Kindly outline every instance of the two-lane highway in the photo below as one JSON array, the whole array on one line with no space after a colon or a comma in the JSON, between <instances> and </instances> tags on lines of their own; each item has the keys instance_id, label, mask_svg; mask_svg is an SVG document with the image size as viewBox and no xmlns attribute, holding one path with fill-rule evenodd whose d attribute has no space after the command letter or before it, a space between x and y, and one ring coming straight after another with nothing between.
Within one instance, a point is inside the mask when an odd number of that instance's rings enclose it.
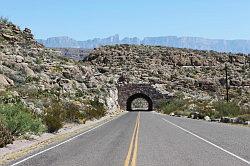
<instances>
[{"instance_id":1,"label":"two-lane highway","mask_svg":"<svg viewBox=\"0 0 250 166\"><path fill-rule=\"evenodd\" d=\"M214 123L182 118L171 117L153 112L130 112L122 116L75 138L65 142L57 146L51 147L38 153L31 154L22 159L13 162L14 165L33 166L76 166L80 165L87 166L117 166L121 165L128 166L146 166L160 166L171 165L209 166L214 165L239 166L250 165L250 127L233 126L225 124Z\"/></svg>"}]
</instances>

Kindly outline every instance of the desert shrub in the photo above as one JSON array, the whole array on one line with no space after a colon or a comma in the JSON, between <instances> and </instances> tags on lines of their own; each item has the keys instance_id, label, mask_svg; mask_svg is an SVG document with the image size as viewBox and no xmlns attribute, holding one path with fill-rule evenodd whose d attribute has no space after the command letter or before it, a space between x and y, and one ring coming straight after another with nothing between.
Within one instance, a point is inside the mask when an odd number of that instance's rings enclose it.
<instances>
[{"instance_id":1,"label":"desert shrub","mask_svg":"<svg viewBox=\"0 0 250 166\"><path fill-rule=\"evenodd\" d=\"M100 103L98 99L96 98L92 101L90 101L90 103L91 107L85 110L85 115L87 119L91 119L95 118L98 119L104 116L105 116L106 112L105 108L103 103Z\"/></svg>"},{"instance_id":2,"label":"desert shrub","mask_svg":"<svg viewBox=\"0 0 250 166\"><path fill-rule=\"evenodd\" d=\"M215 110L218 112L218 116L220 117L227 116L233 116L231 117L239 115L242 113L240 107L234 102L229 102L221 101L217 101L219 102L215 102L214 105Z\"/></svg>"},{"instance_id":3,"label":"desert shrub","mask_svg":"<svg viewBox=\"0 0 250 166\"><path fill-rule=\"evenodd\" d=\"M26 83L37 82L41 79L39 77L27 76L26 79Z\"/></svg>"},{"instance_id":4,"label":"desert shrub","mask_svg":"<svg viewBox=\"0 0 250 166\"><path fill-rule=\"evenodd\" d=\"M47 127L48 132L52 133L57 131L61 128L63 127L63 123L64 117L65 116L63 111L63 107L61 103L56 101L52 103L52 105L45 110L45 114L43 120Z\"/></svg>"},{"instance_id":5,"label":"desert shrub","mask_svg":"<svg viewBox=\"0 0 250 166\"><path fill-rule=\"evenodd\" d=\"M208 116L214 118L218 116L218 110L217 112L214 108L213 110L213 106L214 105L210 104L210 101L202 100L197 100L193 101L193 104L195 104L195 106L192 110L192 112L199 112L199 115L202 116Z\"/></svg>"},{"instance_id":6,"label":"desert shrub","mask_svg":"<svg viewBox=\"0 0 250 166\"><path fill-rule=\"evenodd\" d=\"M69 103L65 103L64 106L64 120L67 122L72 122L79 123L81 120L85 119L85 116L83 112L81 111L80 110L79 106L71 102L67 102Z\"/></svg>"},{"instance_id":7,"label":"desert shrub","mask_svg":"<svg viewBox=\"0 0 250 166\"><path fill-rule=\"evenodd\" d=\"M36 117L24 106L21 104L17 103L15 104L1 104L0 107L0 114L2 117L3 121L6 125L7 128L13 135L18 136L22 135L26 133L38 134L44 131L44 127L40 118Z\"/></svg>"},{"instance_id":8,"label":"desert shrub","mask_svg":"<svg viewBox=\"0 0 250 166\"><path fill-rule=\"evenodd\" d=\"M6 127L2 121L0 119L0 148L1 148L7 145L8 144L14 143L13 142L13 137L10 132Z\"/></svg>"},{"instance_id":9,"label":"desert shrub","mask_svg":"<svg viewBox=\"0 0 250 166\"><path fill-rule=\"evenodd\" d=\"M167 114L169 114L173 112L179 111L183 111L185 110L187 105L187 101L182 99L174 99L171 101L162 103L158 109L164 113Z\"/></svg>"},{"instance_id":10,"label":"desert shrub","mask_svg":"<svg viewBox=\"0 0 250 166\"><path fill-rule=\"evenodd\" d=\"M80 97L84 97L85 96L85 92L79 89L77 89L75 95L75 97L79 98Z\"/></svg>"},{"instance_id":11,"label":"desert shrub","mask_svg":"<svg viewBox=\"0 0 250 166\"><path fill-rule=\"evenodd\" d=\"M43 60L40 56L36 58L35 63L38 64L42 64L43 62Z\"/></svg>"},{"instance_id":12,"label":"desert shrub","mask_svg":"<svg viewBox=\"0 0 250 166\"><path fill-rule=\"evenodd\" d=\"M1 92L0 93L0 104L15 103L20 102L20 98L19 97L14 95L8 90L5 91Z\"/></svg>"}]
</instances>

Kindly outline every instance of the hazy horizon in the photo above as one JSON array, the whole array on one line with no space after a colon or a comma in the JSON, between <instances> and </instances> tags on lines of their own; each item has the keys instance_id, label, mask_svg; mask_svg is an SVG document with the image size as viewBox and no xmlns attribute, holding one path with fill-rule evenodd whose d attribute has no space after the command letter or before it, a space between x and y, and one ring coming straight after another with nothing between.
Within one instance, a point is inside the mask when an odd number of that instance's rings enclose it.
<instances>
[{"instance_id":1,"label":"hazy horizon","mask_svg":"<svg viewBox=\"0 0 250 166\"><path fill-rule=\"evenodd\" d=\"M250 41L250 39L242 39L238 38L234 39L220 38L209 38L198 36L182 36L170 35L154 36L146 36L142 37L132 36L122 36L118 34L112 34L114 35L106 36L101 36L97 37L99 36L93 37L88 39L78 40L72 37L68 36L53 36L46 38L37 38L35 39L41 40L45 40L50 38L54 38L67 37L73 39L77 41L85 41L87 40L101 38L99 39L107 38L113 36L118 35L120 40L121 40L127 37L129 38L133 38L135 37L139 39L139 40L143 40L144 38L165 37L169 37L186 38L199 38L211 40L245 40Z\"/></svg>"}]
</instances>

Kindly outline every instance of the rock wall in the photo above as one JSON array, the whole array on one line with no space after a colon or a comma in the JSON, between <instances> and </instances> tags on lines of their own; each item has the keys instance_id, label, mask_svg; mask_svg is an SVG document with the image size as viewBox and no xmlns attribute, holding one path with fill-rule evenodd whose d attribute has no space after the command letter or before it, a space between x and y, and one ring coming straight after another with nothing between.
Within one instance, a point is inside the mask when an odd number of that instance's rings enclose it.
<instances>
[{"instance_id":1,"label":"rock wall","mask_svg":"<svg viewBox=\"0 0 250 166\"><path fill-rule=\"evenodd\" d=\"M109 90L108 96L105 97L106 101L107 108L108 112L114 112L120 110L120 107L118 101L118 89L115 87L111 88Z\"/></svg>"}]
</instances>

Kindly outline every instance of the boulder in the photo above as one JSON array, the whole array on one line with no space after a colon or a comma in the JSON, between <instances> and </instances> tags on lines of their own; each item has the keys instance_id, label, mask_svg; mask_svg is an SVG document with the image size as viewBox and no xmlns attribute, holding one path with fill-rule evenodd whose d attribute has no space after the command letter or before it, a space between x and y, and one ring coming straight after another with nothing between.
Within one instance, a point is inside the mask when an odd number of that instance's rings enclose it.
<instances>
[{"instance_id":1,"label":"boulder","mask_svg":"<svg viewBox=\"0 0 250 166\"><path fill-rule=\"evenodd\" d=\"M190 113L191 114L187 117L194 119L204 119L204 115L203 115L198 112L194 112Z\"/></svg>"},{"instance_id":2,"label":"boulder","mask_svg":"<svg viewBox=\"0 0 250 166\"><path fill-rule=\"evenodd\" d=\"M26 75L31 77L35 76L35 74L33 70L29 68L28 64L27 63L23 63L21 64L22 68L22 69L25 75L26 73Z\"/></svg>"},{"instance_id":3,"label":"boulder","mask_svg":"<svg viewBox=\"0 0 250 166\"><path fill-rule=\"evenodd\" d=\"M39 108L34 108L33 111L35 114L40 115L44 112Z\"/></svg>"},{"instance_id":4,"label":"boulder","mask_svg":"<svg viewBox=\"0 0 250 166\"><path fill-rule=\"evenodd\" d=\"M175 113L173 112L168 115L172 116L175 116Z\"/></svg>"},{"instance_id":5,"label":"boulder","mask_svg":"<svg viewBox=\"0 0 250 166\"><path fill-rule=\"evenodd\" d=\"M5 34L3 32L2 37L3 37L7 40L14 41L12 40L16 40L16 37L11 35Z\"/></svg>"},{"instance_id":6,"label":"boulder","mask_svg":"<svg viewBox=\"0 0 250 166\"><path fill-rule=\"evenodd\" d=\"M5 76L6 75L0 74L0 85L5 86L7 86L14 85L14 81Z\"/></svg>"},{"instance_id":7,"label":"boulder","mask_svg":"<svg viewBox=\"0 0 250 166\"><path fill-rule=\"evenodd\" d=\"M225 123L230 123L231 121L229 117L221 117L220 122Z\"/></svg>"},{"instance_id":8,"label":"boulder","mask_svg":"<svg viewBox=\"0 0 250 166\"><path fill-rule=\"evenodd\" d=\"M209 121L211 121L211 118L209 116L205 116L204 119L204 120Z\"/></svg>"},{"instance_id":9,"label":"boulder","mask_svg":"<svg viewBox=\"0 0 250 166\"><path fill-rule=\"evenodd\" d=\"M15 59L17 63L21 63L25 60L24 59L22 56L18 55L17 56L16 54Z\"/></svg>"}]
</instances>

